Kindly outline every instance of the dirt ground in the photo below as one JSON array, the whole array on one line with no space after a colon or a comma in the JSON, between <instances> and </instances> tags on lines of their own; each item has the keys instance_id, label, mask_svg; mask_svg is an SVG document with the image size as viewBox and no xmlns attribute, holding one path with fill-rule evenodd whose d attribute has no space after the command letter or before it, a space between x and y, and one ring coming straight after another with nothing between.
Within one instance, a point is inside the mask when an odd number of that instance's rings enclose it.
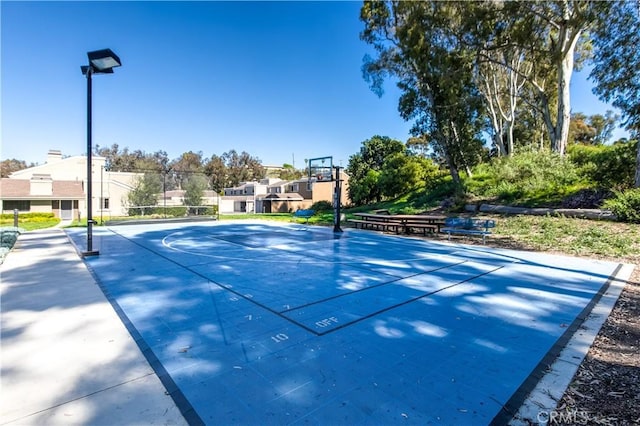
<instances>
[{"instance_id":1,"label":"dirt ground","mask_svg":"<svg viewBox=\"0 0 640 426\"><path fill-rule=\"evenodd\" d=\"M571 423L563 422L557 424L630 425L640 425L640 268L636 267L629 282L625 287L609 317L601 329L593 344L557 407L558 413L572 413L574 417L568 416L558 418L572 418L576 421Z\"/></svg>"}]
</instances>

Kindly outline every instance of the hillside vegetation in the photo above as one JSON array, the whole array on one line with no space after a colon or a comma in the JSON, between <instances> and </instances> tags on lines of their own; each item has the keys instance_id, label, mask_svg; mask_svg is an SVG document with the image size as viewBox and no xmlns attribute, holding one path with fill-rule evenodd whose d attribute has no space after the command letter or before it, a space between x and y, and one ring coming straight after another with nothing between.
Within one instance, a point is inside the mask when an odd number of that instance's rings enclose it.
<instances>
[{"instance_id":1,"label":"hillside vegetation","mask_svg":"<svg viewBox=\"0 0 640 426\"><path fill-rule=\"evenodd\" d=\"M431 168L420 186L396 198L380 198L380 202L365 204L355 207L351 211L357 211L384 208L396 213L412 213L439 208L453 212L462 211L465 204L474 203L492 203L516 206L538 207L589 208L611 209L623 222L640 223L640 190L633 188L635 154L638 141L620 141L612 145L570 145L568 155L563 157L553 153L528 151L511 156L499 157L479 164L471 169L471 173L462 177L461 185L456 185L446 172L435 173ZM351 183L350 191L357 194L364 192L358 186L371 185L365 181L362 185L357 179Z\"/></svg>"},{"instance_id":2,"label":"hillside vegetation","mask_svg":"<svg viewBox=\"0 0 640 426\"><path fill-rule=\"evenodd\" d=\"M561 252L574 255L613 258L640 264L640 230L636 224L640 222L640 190L632 188L636 141L597 146L571 145L565 157L543 152L526 152L509 157L501 157L479 164L471 170L471 175L463 176L461 185L455 185L449 175L443 172L438 175L431 173L422 186L399 197L353 207L346 210L347 214L378 209L386 209L395 214L414 214L432 211L453 215L468 214L464 212L465 204L489 203L531 207L596 208L610 209L619 217L619 222L578 219L556 216L491 216L498 222L489 244L518 249Z\"/></svg>"}]
</instances>

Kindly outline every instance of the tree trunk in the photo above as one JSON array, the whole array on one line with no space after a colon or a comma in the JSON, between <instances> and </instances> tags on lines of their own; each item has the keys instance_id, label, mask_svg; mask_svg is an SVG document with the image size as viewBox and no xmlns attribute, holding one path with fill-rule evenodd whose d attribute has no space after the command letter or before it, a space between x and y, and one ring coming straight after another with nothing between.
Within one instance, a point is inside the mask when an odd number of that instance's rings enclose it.
<instances>
[{"instance_id":1,"label":"tree trunk","mask_svg":"<svg viewBox=\"0 0 640 426\"><path fill-rule=\"evenodd\" d=\"M460 139L457 131L455 123L451 121L450 124L453 135L454 136L455 146L458 151L463 168L464 167L468 177L472 177L472 172L465 158L464 153L461 147Z\"/></svg>"},{"instance_id":2,"label":"tree trunk","mask_svg":"<svg viewBox=\"0 0 640 426\"><path fill-rule=\"evenodd\" d=\"M514 122L512 121L508 123L507 130L507 138L508 154L509 156L513 156L514 152L514 138L513 134Z\"/></svg>"},{"instance_id":3,"label":"tree trunk","mask_svg":"<svg viewBox=\"0 0 640 426\"><path fill-rule=\"evenodd\" d=\"M446 152L445 153L445 159L450 172L452 178L456 186L460 186L461 182L459 172L457 168L453 162L450 155Z\"/></svg>"},{"instance_id":4,"label":"tree trunk","mask_svg":"<svg viewBox=\"0 0 640 426\"><path fill-rule=\"evenodd\" d=\"M558 91L559 99L555 132L554 151L564 156L568 138L569 130L571 108L570 93L570 83L573 70L575 45L578 38L576 35L569 45L558 67L558 80L559 84Z\"/></svg>"},{"instance_id":5,"label":"tree trunk","mask_svg":"<svg viewBox=\"0 0 640 426\"><path fill-rule=\"evenodd\" d=\"M495 91L496 68L489 64L485 64L490 69L486 71L481 70L478 77L483 84L480 86L481 90L480 91L487 105L493 129L493 140L499 156L507 155L507 153L503 138L504 138L504 131L501 118L498 111L500 100L496 90ZM490 85L489 78L494 78L494 85ZM494 75L490 76L484 75L484 73L488 73L493 71ZM497 105L494 105L494 100Z\"/></svg>"},{"instance_id":6,"label":"tree trunk","mask_svg":"<svg viewBox=\"0 0 640 426\"><path fill-rule=\"evenodd\" d=\"M543 120L544 126L547 130L547 134L549 135L550 143L552 151L555 151L556 145L556 134L555 127L552 120L548 97L541 86L533 82L536 90L537 96L539 99L541 112ZM542 148L542 142L541 144L541 150Z\"/></svg>"},{"instance_id":7,"label":"tree trunk","mask_svg":"<svg viewBox=\"0 0 640 426\"><path fill-rule=\"evenodd\" d=\"M507 155L507 151L502 139L501 135L497 133L494 133L493 137L494 143L496 147L498 152L498 156L502 156Z\"/></svg>"},{"instance_id":8,"label":"tree trunk","mask_svg":"<svg viewBox=\"0 0 640 426\"><path fill-rule=\"evenodd\" d=\"M461 186L461 181L458 169L451 156L448 147L444 142L444 138L440 131L439 133L438 140L438 144L446 163L449 170L451 176L456 186Z\"/></svg>"}]
</instances>

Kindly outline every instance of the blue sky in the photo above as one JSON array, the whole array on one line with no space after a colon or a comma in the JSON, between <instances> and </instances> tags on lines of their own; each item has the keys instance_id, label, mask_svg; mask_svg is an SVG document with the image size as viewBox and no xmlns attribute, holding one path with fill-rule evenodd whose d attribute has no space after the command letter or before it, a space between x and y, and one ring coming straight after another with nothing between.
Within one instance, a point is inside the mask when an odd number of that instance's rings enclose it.
<instances>
[{"instance_id":1,"label":"blue sky","mask_svg":"<svg viewBox=\"0 0 640 426\"><path fill-rule=\"evenodd\" d=\"M0 157L43 163L49 149L60 149L66 156L86 153L86 81L79 68L87 63L86 52L110 47L124 63L111 75L100 75L93 78L93 145L109 146L114 144L151 153L163 149L172 160L187 151L201 151L206 159L233 149L250 153L270 165L292 164L302 169L305 158L329 156L346 166L349 156L360 150L361 142L376 134L407 141L411 124L402 120L397 111L398 90L389 82L381 99L370 91L361 74L362 57L372 49L358 39L362 26L359 17L360 2L1 2L1 85L2 143ZM609 108L597 100L584 73L577 73L572 84L573 110L595 115Z\"/></svg>"}]
</instances>

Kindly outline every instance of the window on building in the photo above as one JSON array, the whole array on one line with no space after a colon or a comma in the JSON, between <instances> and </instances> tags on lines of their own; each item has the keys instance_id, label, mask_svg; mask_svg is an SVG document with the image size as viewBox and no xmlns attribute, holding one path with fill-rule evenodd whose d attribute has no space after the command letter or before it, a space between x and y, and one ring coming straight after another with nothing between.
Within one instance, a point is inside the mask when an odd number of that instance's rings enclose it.
<instances>
[{"instance_id":1,"label":"window on building","mask_svg":"<svg viewBox=\"0 0 640 426\"><path fill-rule=\"evenodd\" d=\"M110 209L109 208L109 198L101 198L101 209L106 210Z\"/></svg>"},{"instance_id":2,"label":"window on building","mask_svg":"<svg viewBox=\"0 0 640 426\"><path fill-rule=\"evenodd\" d=\"M16 210L26 212L30 211L30 201L28 200L5 200L3 203L3 210Z\"/></svg>"},{"instance_id":3,"label":"window on building","mask_svg":"<svg viewBox=\"0 0 640 426\"><path fill-rule=\"evenodd\" d=\"M312 191L312 182L308 181L310 182L307 182L306 187L307 191Z\"/></svg>"}]
</instances>

